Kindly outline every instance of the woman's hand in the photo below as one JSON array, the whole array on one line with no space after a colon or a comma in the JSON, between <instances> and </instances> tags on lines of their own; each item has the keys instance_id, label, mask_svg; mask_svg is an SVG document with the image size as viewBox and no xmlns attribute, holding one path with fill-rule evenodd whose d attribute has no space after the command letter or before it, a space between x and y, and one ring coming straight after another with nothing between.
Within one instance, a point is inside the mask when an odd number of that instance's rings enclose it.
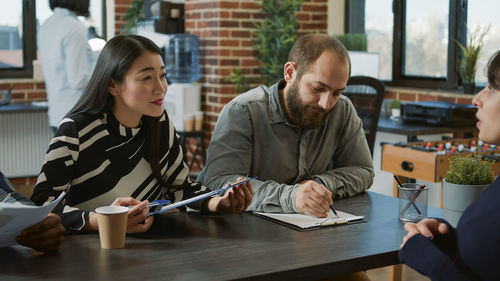
<instances>
[{"instance_id":1,"label":"woman's hand","mask_svg":"<svg viewBox=\"0 0 500 281\"><path fill-rule=\"evenodd\" d=\"M416 223L407 223L403 226L408 233L403 239L403 241L400 247L402 248L409 239L414 235L419 234L431 240L433 239L435 235L445 235L448 231L448 226L444 223L438 221L434 219L424 219L419 222L415 224Z\"/></svg>"},{"instance_id":2,"label":"woman's hand","mask_svg":"<svg viewBox=\"0 0 500 281\"><path fill-rule=\"evenodd\" d=\"M250 182L247 182L240 185L234 187L230 189L222 196L215 196L208 199L206 205L205 209L211 212L240 213L245 210L250 205L252 198L253 194L253 190L252 186Z\"/></svg>"},{"instance_id":3,"label":"woman's hand","mask_svg":"<svg viewBox=\"0 0 500 281\"><path fill-rule=\"evenodd\" d=\"M60 217L56 214L50 213L45 219L31 226L24 229L19 236L16 237L16 241L20 244L25 246L30 247L38 251L46 252L47 251L54 251L58 249L60 245L63 240L64 232L64 227L62 226Z\"/></svg>"},{"instance_id":4,"label":"woman's hand","mask_svg":"<svg viewBox=\"0 0 500 281\"><path fill-rule=\"evenodd\" d=\"M119 197L110 205L115 206L125 206L129 207L127 223L127 230L126 232L130 234L135 233L141 233L147 231L151 226L153 222L153 216L148 217L149 209L148 207L149 201L147 200L142 201L142 202L131 197Z\"/></svg>"}]
</instances>

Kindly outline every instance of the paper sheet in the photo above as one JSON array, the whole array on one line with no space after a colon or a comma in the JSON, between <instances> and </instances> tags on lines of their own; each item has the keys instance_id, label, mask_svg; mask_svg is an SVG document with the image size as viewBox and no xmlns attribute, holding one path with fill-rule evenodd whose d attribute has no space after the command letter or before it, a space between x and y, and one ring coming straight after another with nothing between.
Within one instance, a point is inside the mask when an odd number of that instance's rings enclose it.
<instances>
[{"instance_id":1,"label":"paper sheet","mask_svg":"<svg viewBox=\"0 0 500 281\"><path fill-rule=\"evenodd\" d=\"M25 205L18 202L10 203L0 202L0 247L4 247L14 245L16 244L15 238L20 234L22 230L43 220L51 212L64 196L65 192L62 192L57 199L44 206Z\"/></svg>"},{"instance_id":2,"label":"paper sheet","mask_svg":"<svg viewBox=\"0 0 500 281\"><path fill-rule=\"evenodd\" d=\"M255 212L259 215L268 217L277 220L300 227L300 228L305 229L314 227L331 225L338 224L344 224L352 221L356 221L364 219L364 216L357 216L347 213L336 210L340 218L337 218L331 210L330 211L327 218L318 218L313 216L302 214L292 214L270 213L265 213Z\"/></svg>"}]
</instances>

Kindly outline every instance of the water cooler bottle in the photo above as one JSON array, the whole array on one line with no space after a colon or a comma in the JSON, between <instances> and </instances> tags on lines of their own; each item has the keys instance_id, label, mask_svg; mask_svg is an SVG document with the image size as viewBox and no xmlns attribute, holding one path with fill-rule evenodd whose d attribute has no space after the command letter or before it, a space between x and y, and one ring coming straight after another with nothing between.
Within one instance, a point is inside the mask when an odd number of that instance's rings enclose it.
<instances>
[{"instance_id":1,"label":"water cooler bottle","mask_svg":"<svg viewBox=\"0 0 500 281\"><path fill-rule=\"evenodd\" d=\"M164 105L170 118L178 131L187 131L200 130L202 116L201 109L201 90L200 86L193 83L200 78L199 55L199 42L197 36L190 34L168 34L168 41L165 46L165 59L167 78L170 83L164 101Z\"/></svg>"}]
</instances>

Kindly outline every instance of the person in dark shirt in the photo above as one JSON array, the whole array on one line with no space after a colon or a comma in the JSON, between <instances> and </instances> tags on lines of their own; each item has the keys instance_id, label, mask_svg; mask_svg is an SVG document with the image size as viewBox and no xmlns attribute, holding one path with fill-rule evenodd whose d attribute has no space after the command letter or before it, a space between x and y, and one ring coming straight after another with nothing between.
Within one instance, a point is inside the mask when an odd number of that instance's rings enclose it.
<instances>
[{"instance_id":1,"label":"person in dark shirt","mask_svg":"<svg viewBox=\"0 0 500 281\"><path fill-rule=\"evenodd\" d=\"M16 242L24 246L26 246L42 252L54 251L59 249L60 245L63 240L64 231L64 227L62 226L60 217L54 213L50 213L45 219L31 226L24 229L16 238ZM0 174L0 202L11 203L17 202L28 205L34 205L34 203L24 196L14 191L8 180L1 171Z\"/></svg>"},{"instance_id":2,"label":"person in dark shirt","mask_svg":"<svg viewBox=\"0 0 500 281\"><path fill-rule=\"evenodd\" d=\"M403 241L399 256L400 261L406 264L432 280L500 280L498 270L500 266L500 177L497 177L465 211L459 221L456 230L444 219L425 219L417 223L406 223L405 228L408 232ZM476 116L478 120L479 139L486 143L500 145L500 50L490 58L487 70L488 85L476 95L472 102L478 109Z\"/></svg>"},{"instance_id":3,"label":"person in dark shirt","mask_svg":"<svg viewBox=\"0 0 500 281\"><path fill-rule=\"evenodd\" d=\"M135 35L120 35L110 39L101 52L87 88L75 106L60 123L49 147L31 199L39 205L57 197L63 191L67 191L66 196L59 206L63 225L70 231L98 231L97 216L93 211L98 207L108 205L129 206L127 233L140 233L148 230L153 221L153 216L148 216L148 202L163 199L175 202L210 192L201 184L190 180L188 176L189 170L183 159L183 153L174 127L163 107L163 99L167 90L166 71L161 50L150 39ZM251 201L253 193L251 183L238 186L219 196L214 196L191 203L190 207L201 211L239 213L247 208Z\"/></svg>"}]
</instances>

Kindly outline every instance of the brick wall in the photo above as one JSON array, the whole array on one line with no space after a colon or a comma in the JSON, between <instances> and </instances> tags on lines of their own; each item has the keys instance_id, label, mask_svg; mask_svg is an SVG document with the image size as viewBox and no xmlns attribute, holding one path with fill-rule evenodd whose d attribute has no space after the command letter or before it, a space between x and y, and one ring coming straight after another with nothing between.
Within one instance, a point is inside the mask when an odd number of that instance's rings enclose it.
<instances>
[{"instance_id":1,"label":"brick wall","mask_svg":"<svg viewBox=\"0 0 500 281\"><path fill-rule=\"evenodd\" d=\"M253 47L253 39L252 34L256 29L253 23L261 21L264 16L259 6L262 0L235 0L231 1L197 0L186 0L185 9L186 20L185 24L186 32L197 35L200 39L200 59L202 79L198 82L202 85L202 107L205 114L204 128L207 132L207 144L217 120L219 113L223 106L240 93L235 92L233 84L226 81L233 69L240 68L245 75L250 78L259 78L258 70L259 62L256 58L257 52ZM325 33L327 28L327 0L306 0L297 16L299 20L299 34L303 34L315 32Z\"/></svg>"}]
</instances>

